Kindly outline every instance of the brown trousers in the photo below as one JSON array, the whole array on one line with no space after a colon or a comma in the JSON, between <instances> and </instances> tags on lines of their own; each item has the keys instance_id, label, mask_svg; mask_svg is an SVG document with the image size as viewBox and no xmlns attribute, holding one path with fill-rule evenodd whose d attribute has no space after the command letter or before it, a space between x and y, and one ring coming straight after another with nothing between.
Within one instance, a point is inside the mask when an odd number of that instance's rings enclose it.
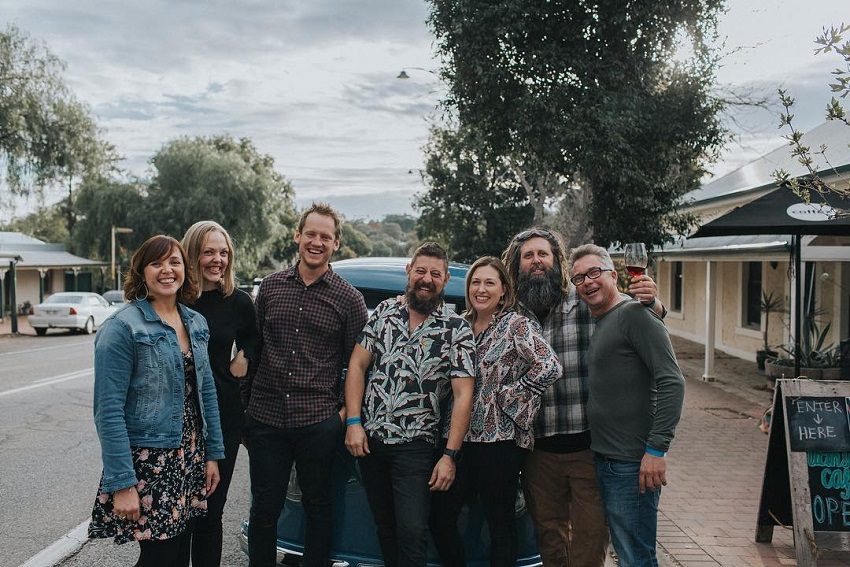
<instances>
[{"instance_id":1,"label":"brown trousers","mask_svg":"<svg viewBox=\"0 0 850 567\"><path fill-rule=\"evenodd\" d=\"M527 456L522 474L525 496L537 530L538 548L545 567L600 567L604 564L608 538L608 533L597 478L593 454L590 450L561 454L536 450Z\"/></svg>"}]
</instances>

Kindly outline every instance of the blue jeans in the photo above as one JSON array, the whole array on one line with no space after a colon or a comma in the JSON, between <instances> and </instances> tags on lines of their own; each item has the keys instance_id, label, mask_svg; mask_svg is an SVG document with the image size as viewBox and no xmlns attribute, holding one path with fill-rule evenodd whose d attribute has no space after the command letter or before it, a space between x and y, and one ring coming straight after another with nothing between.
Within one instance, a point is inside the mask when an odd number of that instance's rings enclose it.
<instances>
[{"instance_id":1,"label":"blue jeans","mask_svg":"<svg viewBox=\"0 0 850 567\"><path fill-rule=\"evenodd\" d=\"M359 463L363 484L376 526L378 538L384 562L387 567L424 567L426 563L428 523L431 495L428 484L435 462L435 446L423 440L416 440L406 443L389 445L371 437L368 441L370 453L359 459Z\"/></svg>"},{"instance_id":2,"label":"blue jeans","mask_svg":"<svg viewBox=\"0 0 850 567\"><path fill-rule=\"evenodd\" d=\"M249 567L273 567L276 563L277 522L284 505L292 464L296 466L306 520L304 553L302 565L306 567L326 567L329 563L333 534L333 518L331 472L336 447L341 438L343 426L339 415L335 412L322 422L298 428L281 429L258 422L248 414L244 431L248 443L250 480L252 497L249 520Z\"/></svg>"},{"instance_id":3,"label":"blue jeans","mask_svg":"<svg viewBox=\"0 0 850 567\"><path fill-rule=\"evenodd\" d=\"M648 490L641 494L639 490L639 478L640 462L634 462L612 459L596 454L596 468L607 520L614 548L619 557L619 566L624 567L657 567L656 548L657 514L660 495L660 489L652 491Z\"/></svg>"}]
</instances>

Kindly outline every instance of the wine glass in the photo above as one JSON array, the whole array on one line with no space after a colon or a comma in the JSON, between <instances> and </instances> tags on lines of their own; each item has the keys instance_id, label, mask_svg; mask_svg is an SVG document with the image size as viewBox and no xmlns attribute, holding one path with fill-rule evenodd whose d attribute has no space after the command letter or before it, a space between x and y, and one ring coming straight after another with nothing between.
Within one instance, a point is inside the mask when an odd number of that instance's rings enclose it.
<instances>
[{"instance_id":1,"label":"wine glass","mask_svg":"<svg viewBox=\"0 0 850 567\"><path fill-rule=\"evenodd\" d=\"M624 260L627 272L631 278L643 275L647 267L648 259L646 248L643 243L627 243L624 249Z\"/></svg>"}]
</instances>

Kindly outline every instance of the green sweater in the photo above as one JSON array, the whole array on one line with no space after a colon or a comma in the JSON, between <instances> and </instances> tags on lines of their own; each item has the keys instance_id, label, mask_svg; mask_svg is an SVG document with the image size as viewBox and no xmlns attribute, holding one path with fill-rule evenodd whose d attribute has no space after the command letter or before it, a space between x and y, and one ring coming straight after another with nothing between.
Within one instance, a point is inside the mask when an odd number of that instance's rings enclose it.
<instances>
[{"instance_id":1,"label":"green sweater","mask_svg":"<svg viewBox=\"0 0 850 567\"><path fill-rule=\"evenodd\" d=\"M640 462L647 446L667 452L681 414L684 392L684 380L680 370L665 326L655 314L634 300L626 300L598 318L588 353L589 395L587 410L591 433L593 451L614 459Z\"/></svg>"}]
</instances>

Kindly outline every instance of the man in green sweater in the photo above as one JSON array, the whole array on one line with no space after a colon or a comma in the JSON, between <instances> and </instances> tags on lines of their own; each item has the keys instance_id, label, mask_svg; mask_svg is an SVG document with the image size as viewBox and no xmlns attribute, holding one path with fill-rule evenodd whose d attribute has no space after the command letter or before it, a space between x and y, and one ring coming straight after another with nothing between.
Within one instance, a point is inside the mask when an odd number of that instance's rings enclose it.
<instances>
[{"instance_id":1,"label":"man in green sweater","mask_svg":"<svg viewBox=\"0 0 850 567\"><path fill-rule=\"evenodd\" d=\"M591 448L595 454L598 478L612 541L622 567L657 566L656 547L657 511L661 487L667 483L665 457L681 414L684 391L684 382L666 328L656 315L636 301L624 298L617 289L617 273L606 249L593 245L584 245L573 250L569 260L571 280L597 323L588 353L589 395L587 411L591 434Z\"/></svg>"}]
</instances>

